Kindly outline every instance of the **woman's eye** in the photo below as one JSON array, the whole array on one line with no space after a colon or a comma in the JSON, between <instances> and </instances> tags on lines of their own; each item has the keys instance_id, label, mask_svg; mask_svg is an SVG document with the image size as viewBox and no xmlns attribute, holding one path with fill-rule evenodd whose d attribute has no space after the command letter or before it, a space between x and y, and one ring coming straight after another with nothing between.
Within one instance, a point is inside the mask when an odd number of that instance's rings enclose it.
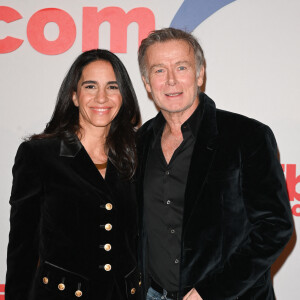
<instances>
[{"instance_id":1,"label":"woman's eye","mask_svg":"<svg viewBox=\"0 0 300 300\"><path fill-rule=\"evenodd\" d=\"M95 87L95 85L86 85L85 88L88 89L94 89Z\"/></svg>"},{"instance_id":2,"label":"woman's eye","mask_svg":"<svg viewBox=\"0 0 300 300\"><path fill-rule=\"evenodd\" d=\"M116 85L112 85L108 86L109 89L116 90L120 88Z\"/></svg>"}]
</instances>

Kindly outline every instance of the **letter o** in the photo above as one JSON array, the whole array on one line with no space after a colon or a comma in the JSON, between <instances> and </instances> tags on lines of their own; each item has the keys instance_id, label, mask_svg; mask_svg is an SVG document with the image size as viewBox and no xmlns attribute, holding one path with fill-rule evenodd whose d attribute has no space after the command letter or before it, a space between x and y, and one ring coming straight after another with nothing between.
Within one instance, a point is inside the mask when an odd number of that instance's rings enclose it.
<instances>
[{"instance_id":1,"label":"letter o","mask_svg":"<svg viewBox=\"0 0 300 300\"><path fill-rule=\"evenodd\" d=\"M37 51L43 54L51 55L55 55L63 53L67 51L73 44L75 40L76 36L76 27L73 19L68 13L63 10L55 8L48 8L37 11L30 19L27 26L27 34L28 40L32 47ZM46 24L53 22L57 24L59 28L59 35L57 39L53 41L47 40L44 35L44 29Z\"/></svg>"},{"instance_id":2,"label":"letter o","mask_svg":"<svg viewBox=\"0 0 300 300\"><path fill-rule=\"evenodd\" d=\"M293 206L292 209L292 214L295 216L299 217L300 215L300 204L297 204Z\"/></svg>"}]
</instances>

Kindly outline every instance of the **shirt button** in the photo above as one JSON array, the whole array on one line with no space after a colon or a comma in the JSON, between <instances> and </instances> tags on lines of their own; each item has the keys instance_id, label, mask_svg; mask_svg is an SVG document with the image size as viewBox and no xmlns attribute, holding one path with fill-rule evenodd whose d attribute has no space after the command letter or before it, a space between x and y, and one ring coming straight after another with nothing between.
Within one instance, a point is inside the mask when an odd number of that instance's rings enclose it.
<instances>
[{"instance_id":1,"label":"shirt button","mask_svg":"<svg viewBox=\"0 0 300 300\"><path fill-rule=\"evenodd\" d=\"M75 293L75 296L79 298L80 297L81 297L83 293L82 292L81 290L77 290Z\"/></svg>"},{"instance_id":2,"label":"shirt button","mask_svg":"<svg viewBox=\"0 0 300 300\"><path fill-rule=\"evenodd\" d=\"M113 206L111 203L107 203L105 206L106 210L112 210Z\"/></svg>"},{"instance_id":3,"label":"shirt button","mask_svg":"<svg viewBox=\"0 0 300 300\"><path fill-rule=\"evenodd\" d=\"M105 272L106 271L110 271L112 267L111 266L110 264L105 264L104 267Z\"/></svg>"},{"instance_id":4,"label":"shirt button","mask_svg":"<svg viewBox=\"0 0 300 300\"><path fill-rule=\"evenodd\" d=\"M169 201L168 199L166 203L169 205L171 203L170 199Z\"/></svg>"},{"instance_id":5,"label":"shirt button","mask_svg":"<svg viewBox=\"0 0 300 300\"><path fill-rule=\"evenodd\" d=\"M58 284L58 289L61 291L65 290L65 285L63 283L59 283L61 284Z\"/></svg>"},{"instance_id":6,"label":"shirt button","mask_svg":"<svg viewBox=\"0 0 300 300\"><path fill-rule=\"evenodd\" d=\"M105 229L106 231L110 231L112 229L112 225L110 223L106 223L108 224L105 224Z\"/></svg>"},{"instance_id":7,"label":"shirt button","mask_svg":"<svg viewBox=\"0 0 300 300\"><path fill-rule=\"evenodd\" d=\"M48 284L49 280L48 277L43 277L43 282L44 284Z\"/></svg>"},{"instance_id":8,"label":"shirt button","mask_svg":"<svg viewBox=\"0 0 300 300\"><path fill-rule=\"evenodd\" d=\"M179 262L178 258L177 260L176 258L174 262L176 263L174 264L176 264L180 263Z\"/></svg>"},{"instance_id":9,"label":"shirt button","mask_svg":"<svg viewBox=\"0 0 300 300\"><path fill-rule=\"evenodd\" d=\"M111 245L109 244L105 244L104 247L105 252L106 251L110 251L111 249Z\"/></svg>"},{"instance_id":10,"label":"shirt button","mask_svg":"<svg viewBox=\"0 0 300 300\"><path fill-rule=\"evenodd\" d=\"M168 175L171 173L168 171L166 171L165 174Z\"/></svg>"},{"instance_id":11,"label":"shirt button","mask_svg":"<svg viewBox=\"0 0 300 300\"><path fill-rule=\"evenodd\" d=\"M173 229L171 229L171 233L174 234L175 232L175 230Z\"/></svg>"}]
</instances>

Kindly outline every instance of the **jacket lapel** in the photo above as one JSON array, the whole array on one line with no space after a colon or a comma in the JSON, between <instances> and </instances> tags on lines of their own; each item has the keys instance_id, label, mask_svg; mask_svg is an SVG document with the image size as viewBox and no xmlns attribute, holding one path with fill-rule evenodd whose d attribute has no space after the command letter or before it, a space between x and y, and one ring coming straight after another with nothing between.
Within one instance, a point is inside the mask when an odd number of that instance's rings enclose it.
<instances>
[{"instance_id":1,"label":"jacket lapel","mask_svg":"<svg viewBox=\"0 0 300 300\"><path fill-rule=\"evenodd\" d=\"M185 203L183 221L183 231L187 223L196 203L200 196L204 183L213 161L218 145L218 133L216 121L216 110L214 102L209 97L204 94L200 94L200 101L203 101L203 117L198 132L191 160L186 189L185 194Z\"/></svg>"},{"instance_id":2,"label":"jacket lapel","mask_svg":"<svg viewBox=\"0 0 300 300\"><path fill-rule=\"evenodd\" d=\"M74 141L70 142L61 139L60 156L72 158L71 165L73 169L84 181L89 183L99 190L104 194L111 193L105 181L97 169L83 146L77 137L75 137ZM107 169L111 168L108 161Z\"/></svg>"}]
</instances>

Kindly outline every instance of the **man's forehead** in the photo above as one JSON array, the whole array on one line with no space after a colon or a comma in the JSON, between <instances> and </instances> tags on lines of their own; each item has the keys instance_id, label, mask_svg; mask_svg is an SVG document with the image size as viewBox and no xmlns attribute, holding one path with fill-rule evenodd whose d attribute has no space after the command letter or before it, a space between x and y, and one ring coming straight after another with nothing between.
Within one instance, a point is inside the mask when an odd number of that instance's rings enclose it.
<instances>
[{"instance_id":1,"label":"man's forehead","mask_svg":"<svg viewBox=\"0 0 300 300\"><path fill-rule=\"evenodd\" d=\"M186 62L190 60L187 56L191 58L190 53L191 54L195 54L190 44L183 40L170 40L168 41L160 42L156 42L149 47L145 53L146 59L151 65L156 64L163 64L165 59L174 58L176 63ZM194 59L194 55L192 55L192 59Z\"/></svg>"},{"instance_id":2,"label":"man's forehead","mask_svg":"<svg viewBox=\"0 0 300 300\"><path fill-rule=\"evenodd\" d=\"M187 49L192 50L192 48L190 44L186 41L182 39L169 39L171 40L161 41L157 41L153 43L153 44L148 47L148 49L155 48L160 47L158 48L164 49L162 48L167 48L168 46L172 44L172 46L176 45L177 43L177 46L181 45L186 47Z\"/></svg>"}]
</instances>

